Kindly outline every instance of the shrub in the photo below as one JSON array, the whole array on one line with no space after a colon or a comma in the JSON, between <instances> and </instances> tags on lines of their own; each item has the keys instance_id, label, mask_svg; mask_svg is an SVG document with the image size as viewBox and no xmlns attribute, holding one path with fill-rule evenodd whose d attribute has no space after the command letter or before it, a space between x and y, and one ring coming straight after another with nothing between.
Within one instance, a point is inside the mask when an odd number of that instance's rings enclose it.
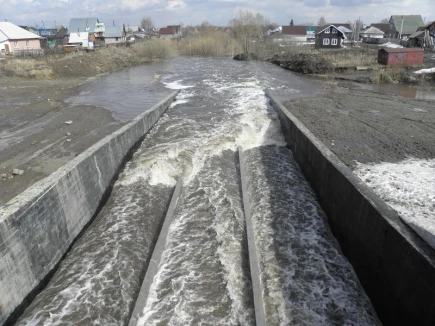
<instances>
[{"instance_id":1,"label":"shrub","mask_svg":"<svg viewBox=\"0 0 435 326\"><path fill-rule=\"evenodd\" d=\"M227 32L215 31L211 31L211 32L188 39L183 40L179 45L180 52L182 55L199 56L212 56L217 57L226 56L230 56L242 51L242 48L238 42L234 39Z\"/></svg>"},{"instance_id":2,"label":"shrub","mask_svg":"<svg viewBox=\"0 0 435 326\"><path fill-rule=\"evenodd\" d=\"M146 58L151 60L158 59L163 59L171 57L175 55L175 50L172 41L164 39L151 39L143 42L137 43L131 47L134 52L138 55Z\"/></svg>"}]
</instances>

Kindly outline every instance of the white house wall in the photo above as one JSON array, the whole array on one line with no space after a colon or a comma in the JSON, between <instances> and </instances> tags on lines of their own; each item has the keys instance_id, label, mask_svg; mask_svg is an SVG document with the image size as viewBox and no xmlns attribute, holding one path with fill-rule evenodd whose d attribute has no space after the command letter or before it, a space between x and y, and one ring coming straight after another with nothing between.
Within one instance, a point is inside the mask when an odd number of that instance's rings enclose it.
<instances>
[{"instance_id":1,"label":"white house wall","mask_svg":"<svg viewBox=\"0 0 435 326\"><path fill-rule=\"evenodd\" d=\"M89 44L88 43L89 33L87 32L80 32L78 33L70 33L69 42L74 44L81 43L84 48L87 48Z\"/></svg>"},{"instance_id":2,"label":"white house wall","mask_svg":"<svg viewBox=\"0 0 435 326\"><path fill-rule=\"evenodd\" d=\"M126 42L124 41L126 40L122 37L118 37L118 40L115 39L117 38L111 38L111 37L109 38L105 37L105 44L109 44L107 45L113 44L117 44Z\"/></svg>"},{"instance_id":3,"label":"white house wall","mask_svg":"<svg viewBox=\"0 0 435 326\"><path fill-rule=\"evenodd\" d=\"M7 49L6 48L5 45L8 45L10 50L11 48L11 46L9 41L8 40L6 41L0 42L0 51L3 50Z\"/></svg>"}]
</instances>

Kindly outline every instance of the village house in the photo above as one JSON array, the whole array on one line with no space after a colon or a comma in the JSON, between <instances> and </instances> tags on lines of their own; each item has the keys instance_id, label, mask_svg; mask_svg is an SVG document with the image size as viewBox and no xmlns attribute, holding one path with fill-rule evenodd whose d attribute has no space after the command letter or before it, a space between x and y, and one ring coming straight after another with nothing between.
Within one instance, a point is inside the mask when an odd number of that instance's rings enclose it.
<instances>
[{"instance_id":1,"label":"village house","mask_svg":"<svg viewBox=\"0 0 435 326\"><path fill-rule=\"evenodd\" d=\"M331 24L320 28L316 34L315 46L317 49L322 48L340 48L343 42L343 40L347 39L345 34L341 31L334 25Z\"/></svg>"},{"instance_id":2,"label":"village house","mask_svg":"<svg viewBox=\"0 0 435 326\"><path fill-rule=\"evenodd\" d=\"M126 40L122 28L118 26L106 26L105 29L104 34L103 32L104 41L106 45L115 44L125 43Z\"/></svg>"},{"instance_id":3,"label":"village house","mask_svg":"<svg viewBox=\"0 0 435 326\"><path fill-rule=\"evenodd\" d=\"M9 22L0 22L0 52L5 53L13 53L25 50L41 50L40 41L41 37L22 28Z\"/></svg>"},{"instance_id":4,"label":"village house","mask_svg":"<svg viewBox=\"0 0 435 326\"><path fill-rule=\"evenodd\" d=\"M181 27L180 25L168 25L168 26L164 28L160 28L159 32L159 36L160 38L171 39L176 39L181 38L182 34Z\"/></svg>"},{"instance_id":5,"label":"village house","mask_svg":"<svg viewBox=\"0 0 435 326\"><path fill-rule=\"evenodd\" d=\"M383 31L375 27L372 26L360 32L360 37L364 39L365 38L383 38L385 34Z\"/></svg>"},{"instance_id":6,"label":"village house","mask_svg":"<svg viewBox=\"0 0 435 326\"><path fill-rule=\"evenodd\" d=\"M380 30L385 34L383 35L387 35L389 30L389 26L391 26L387 23L373 23L367 28L374 27Z\"/></svg>"},{"instance_id":7,"label":"village house","mask_svg":"<svg viewBox=\"0 0 435 326\"><path fill-rule=\"evenodd\" d=\"M282 26L282 37L283 41L290 42L306 42L307 40L307 34L306 27L304 26Z\"/></svg>"},{"instance_id":8,"label":"village house","mask_svg":"<svg viewBox=\"0 0 435 326\"><path fill-rule=\"evenodd\" d=\"M422 46L435 52L435 21L433 21L418 29L418 31L422 31L424 32L422 42L423 42Z\"/></svg>"},{"instance_id":9,"label":"village house","mask_svg":"<svg viewBox=\"0 0 435 326\"><path fill-rule=\"evenodd\" d=\"M389 38L402 39L407 39L411 35L415 33L419 28L424 26L424 24L421 15L391 15L389 22L389 29L387 34Z\"/></svg>"},{"instance_id":10,"label":"village house","mask_svg":"<svg viewBox=\"0 0 435 326\"><path fill-rule=\"evenodd\" d=\"M96 39L102 39L105 28L104 23L99 22L98 18L75 18L70 20L69 30L69 39L68 43L72 45L78 45L84 48L89 49L93 49Z\"/></svg>"}]
</instances>

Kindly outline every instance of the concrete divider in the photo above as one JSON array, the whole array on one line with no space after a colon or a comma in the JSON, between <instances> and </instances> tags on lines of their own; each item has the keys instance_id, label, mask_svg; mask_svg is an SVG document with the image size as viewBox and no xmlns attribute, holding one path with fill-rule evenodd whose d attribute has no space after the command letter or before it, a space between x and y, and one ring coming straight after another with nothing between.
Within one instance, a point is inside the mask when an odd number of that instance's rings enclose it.
<instances>
[{"instance_id":1,"label":"concrete divider","mask_svg":"<svg viewBox=\"0 0 435 326\"><path fill-rule=\"evenodd\" d=\"M241 180L244 212L246 224L247 237L249 258L251 279L253 291L255 314L256 322L256 326L266 326L266 316L263 297L262 293L260 265L259 264L256 247L252 219L250 204L250 200L248 192L248 186L246 182L246 176L244 159L243 150L239 148L239 159Z\"/></svg>"},{"instance_id":2,"label":"concrete divider","mask_svg":"<svg viewBox=\"0 0 435 326\"><path fill-rule=\"evenodd\" d=\"M178 205L178 201L181 191L183 182L183 178L180 177L178 181L172 196L171 201L169 206L157 241L144 278L132 315L129 322L129 326L136 326L143 315L143 309L145 308L149 294L150 289L158 269L165 246L170 226L176 213L176 210Z\"/></svg>"},{"instance_id":3,"label":"concrete divider","mask_svg":"<svg viewBox=\"0 0 435 326\"><path fill-rule=\"evenodd\" d=\"M400 219L396 212L389 207L325 146L295 117L275 98L271 91L267 90L266 94L278 113L285 138L304 174L314 190L324 211L327 215L332 230L346 256L350 261L384 325L435 325L435 251L409 227Z\"/></svg>"},{"instance_id":4,"label":"concrete divider","mask_svg":"<svg viewBox=\"0 0 435 326\"><path fill-rule=\"evenodd\" d=\"M110 186L128 152L153 126L174 100L178 92L176 91L114 133L104 138L48 177L35 184L0 208L0 325L10 321L13 315L35 295L35 291L54 268L72 243L96 212L106 191Z\"/></svg>"}]
</instances>

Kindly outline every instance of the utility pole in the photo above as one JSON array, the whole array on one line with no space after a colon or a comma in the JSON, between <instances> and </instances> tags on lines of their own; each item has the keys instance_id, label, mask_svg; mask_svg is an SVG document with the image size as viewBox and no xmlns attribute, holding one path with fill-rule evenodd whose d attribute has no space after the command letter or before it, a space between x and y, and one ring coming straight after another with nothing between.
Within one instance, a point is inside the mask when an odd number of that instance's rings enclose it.
<instances>
[{"instance_id":1,"label":"utility pole","mask_svg":"<svg viewBox=\"0 0 435 326\"><path fill-rule=\"evenodd\" d=\"M399 38L400 40L402 38L403 24L404 17L402 14L401 18L402 16L401 27Z\"/></svg>"}]
</instances>

